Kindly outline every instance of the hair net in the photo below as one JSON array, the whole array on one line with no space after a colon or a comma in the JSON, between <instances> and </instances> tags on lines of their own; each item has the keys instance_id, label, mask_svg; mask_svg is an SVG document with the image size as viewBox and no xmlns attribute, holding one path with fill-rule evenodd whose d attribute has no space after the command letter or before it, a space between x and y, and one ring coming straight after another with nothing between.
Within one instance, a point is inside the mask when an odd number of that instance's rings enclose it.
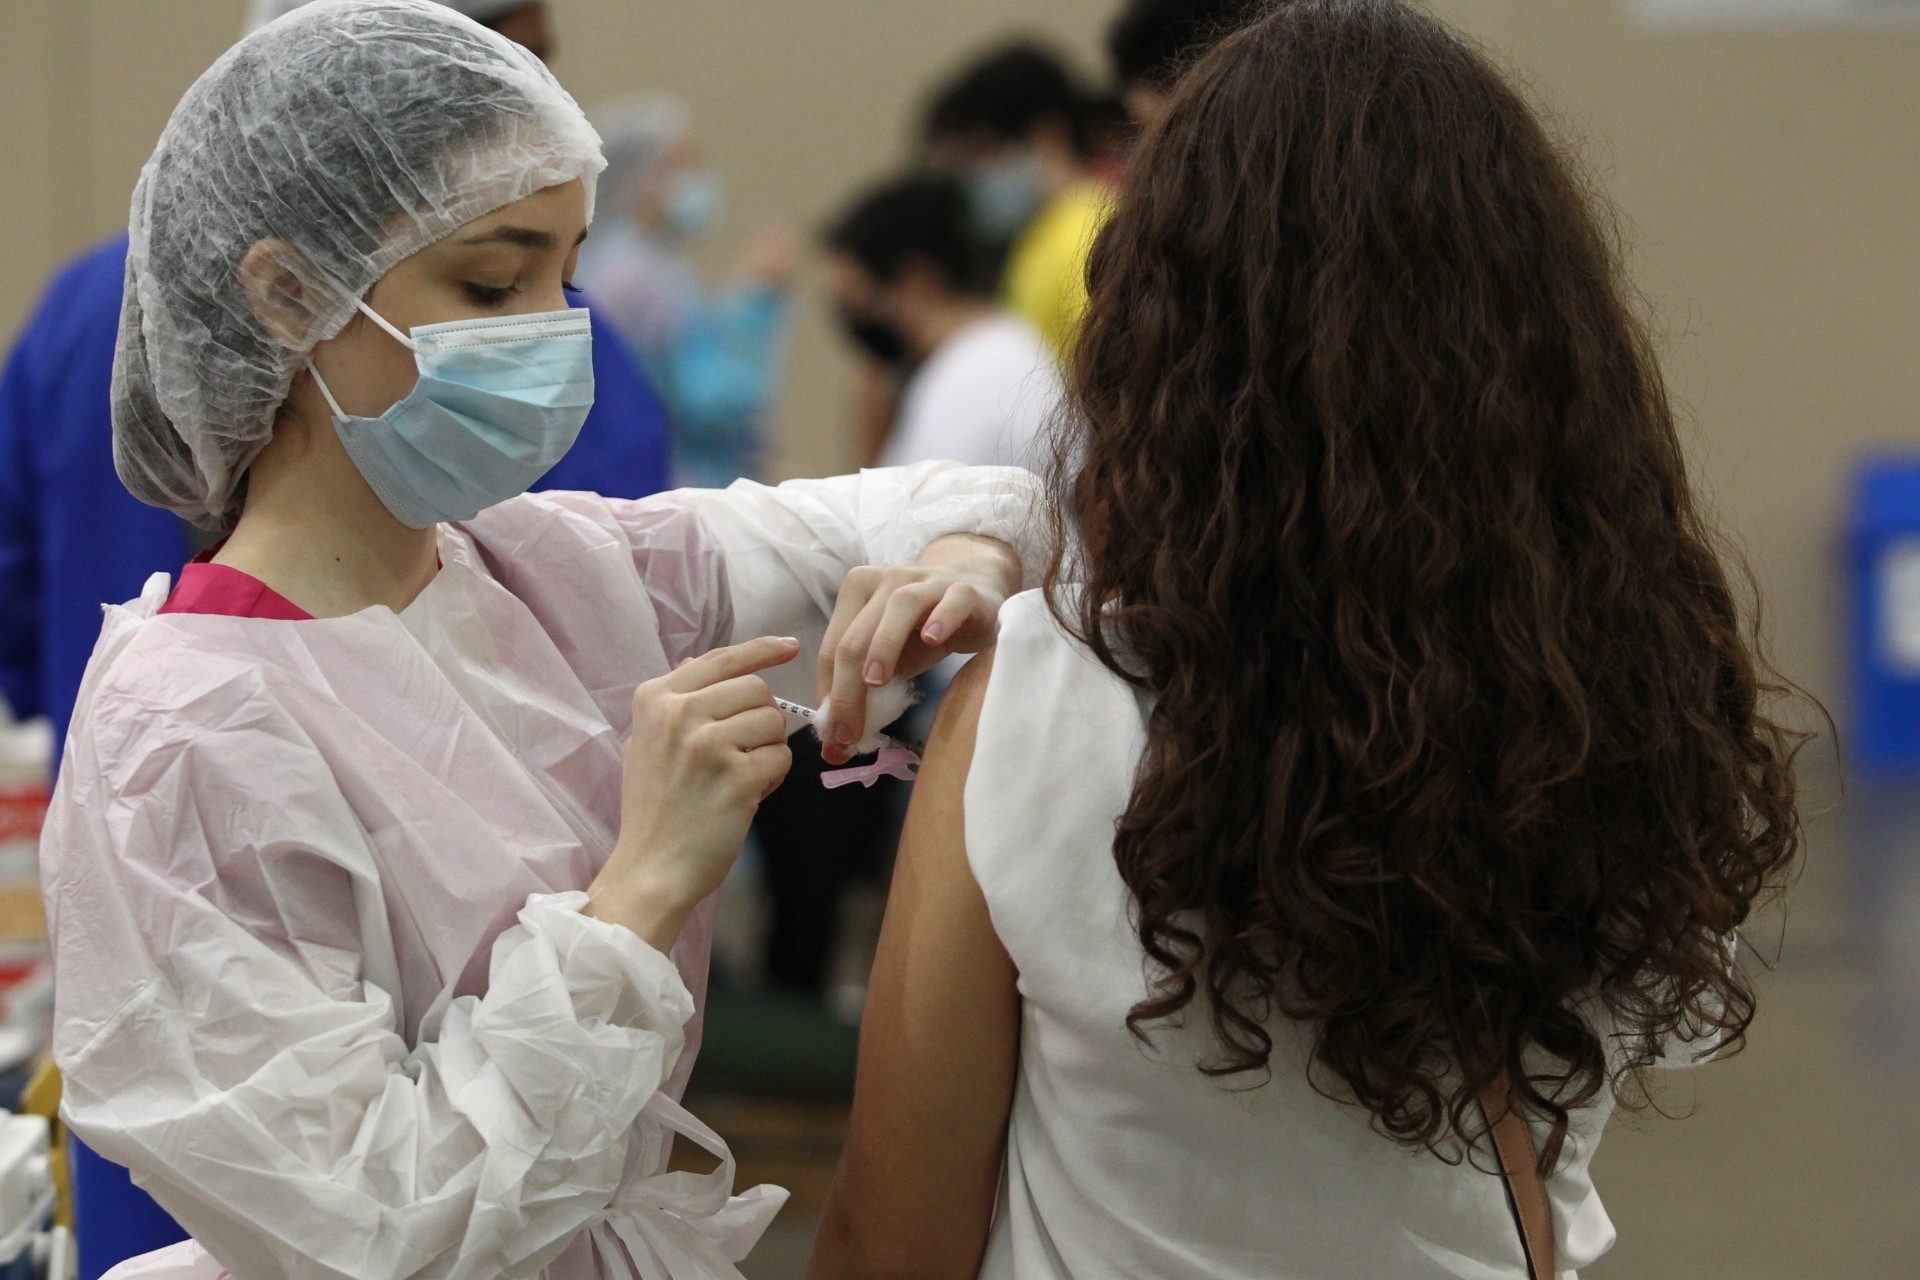
<instances>
[{"instance_id":1,"label":"hair net","mask_svg":"<svg viewBox=\"0 0 1920 1280\"><path fill-rule=\"evenodd\" d=\"M660 92L624 95L599 106L592 120L604 143L607 167L600 183L618 213L625 215L633 197L633 185L645 177L674 146L690 135L692 119L687 101L675 94Z\"/></svg>"},{"instance_id":2,"label":"hair net","mask_svg":"<svg viewBox=\"0 0 1920 1280\"><path fill-rule=\"evenodd\" d=\"M213 529L229 522L240 477L271 434L275 413L311 348L340 331L365 293L395 264L476 218L552 185L585 178L591 217L595 176L603 164L596 135L572 99L529 52L432 0L320 0L240 41L198 80L176 108L137 184L130 214L130 252L112 389L116 467L133 495ZM269 239L286 246L276 257L299 284L280 298L296 332L271 335L250 302L238 269L251 247Z\"/></svg>"},{"instance_id":3,"label":"hair net","mask_svg":"<svg viewBox=\"0 0 1920 1280\"><path fill-rule=\"evenodd\" d=\"M443 4L479 22L488 23L526 6L534 0L438 0ZM247 30L253 31L313 1L311 0L252 0Z\"/></svg>"}]
</instances>

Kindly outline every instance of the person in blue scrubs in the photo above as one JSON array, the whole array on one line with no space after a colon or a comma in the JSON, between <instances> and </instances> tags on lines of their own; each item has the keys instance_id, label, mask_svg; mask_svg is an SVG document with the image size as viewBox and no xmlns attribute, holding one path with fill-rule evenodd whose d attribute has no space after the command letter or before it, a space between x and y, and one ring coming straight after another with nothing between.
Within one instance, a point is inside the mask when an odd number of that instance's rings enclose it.
<instances>
[{"instance_id":1,"label":"person in blue scrubs","mask_svg":"<svg viewBox=\"0 0 1920 1280\"><path fill-rule=\"evenodd\" d=\"M154 571L176 572L192 553L190 528L169 512L139 503L120 485L112 461L109 391L127 243L124 234L78 257L58 272L13 350L0 381L0 689L17 717L51 716L57 743L62 743L81 676L99 630L102 603L130 600Z\"/></svg>"},{"instance_id":2,"label":"person in blue scrubs","mask_svg":"<svg viewBox=\"0 0 1920 1280\"><path fill-rule=\"evenodd\" d=\"M742 477L758 478L763 461L767 420L778 386L792 307L791 284L801 245L792 230L778 224L761 229L738 259L731 284L715 289L704 282L689 255L694 245L714 230L723 215L723 191L718 175L700 158L687 102L673 94L645 93L616 99L594 115L608 164L599 179L595 227L580 252L575 279L598 299L599 317L620 330L661 390L674 425L676 481L686 486L723 487Z\"/></svg>"}]
</instances>

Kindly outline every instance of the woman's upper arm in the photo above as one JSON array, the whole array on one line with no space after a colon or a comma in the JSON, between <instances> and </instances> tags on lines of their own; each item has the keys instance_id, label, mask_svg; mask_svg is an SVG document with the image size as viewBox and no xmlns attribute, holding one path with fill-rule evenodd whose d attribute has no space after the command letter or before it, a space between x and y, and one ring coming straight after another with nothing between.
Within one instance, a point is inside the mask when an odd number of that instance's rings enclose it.
<instances>
[{"instance_id":1,"label":"woman's upper arm","mask_svg":"<svg viewBox=\"0 0 1920 1280\"><path fill-rule=\"evenodd\" d=\"M943 703L910 808L863 1020L858 1079L850 1134L817 1248L812 1275L826 1277L975 1275L985 1247L999 1180L1018 1055L1020 1005L1015 968L993 929L985 899L970 870L965 847L963 795L991 659L990 651L962 670Z\"/></svg>"}]
</instances>

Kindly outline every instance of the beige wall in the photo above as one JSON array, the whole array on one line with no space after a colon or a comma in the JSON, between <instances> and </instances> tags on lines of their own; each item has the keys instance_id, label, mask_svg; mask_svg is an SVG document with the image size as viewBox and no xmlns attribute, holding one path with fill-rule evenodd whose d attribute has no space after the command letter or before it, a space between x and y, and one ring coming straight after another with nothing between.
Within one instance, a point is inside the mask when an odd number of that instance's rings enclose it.
<instances>
[{"instance_id":1,"label":"beige wall","mask_svg":"<svg viewBox=\"0 0 1920 1280\"><path fill-rule=\"evenodd\" d=\"M1913 437L1920 385L1920 34L1648 34L1631 30L1613 0L1439 0L1438 7L1505 54L1580 137L1631 223L1639 280L1665 323L1673 383L1690 413L1699 478L1762 574L1780 659L1823 694L1835 692L1836 531L1848 459L1867 442ZM636 84L674 87L695 101L710 150L732 182L735 236L760 216L783 210L813 228L853 184L903 153L908 118L929 78L987 38L1014 28L1053 34L1097 67L1098 29L1115 0L557 0L558 72L585 104ZM242 0L7 0L8 39L0 45L0 157L10 232L0 243L0 332L15 327L52 264L121 221L130 184L173 100L237 30ZM847 367L810 295L796 339L791 384L780 413L783 470L827 470L851 460L839 424Z\"/></svg>"},{"instance_id":2,"label":"beige wall","mask_svg":"<svg viewBox=\"0 0 1920 1280\"><path fill-rule=\"evenodd\" d=\"M1664 324L1670 381L1690 418L1697 479L1761 575L1778 660L1824 696L1839 694L1840 531L1849 461L1869 445L1920 441L1920 44L1920 32L1652 35L1631 30L1610 0L1446 0L1439 7L1509 54L1579 135L1628 220L1639 282Z\"/></svg>"}]
</instances>

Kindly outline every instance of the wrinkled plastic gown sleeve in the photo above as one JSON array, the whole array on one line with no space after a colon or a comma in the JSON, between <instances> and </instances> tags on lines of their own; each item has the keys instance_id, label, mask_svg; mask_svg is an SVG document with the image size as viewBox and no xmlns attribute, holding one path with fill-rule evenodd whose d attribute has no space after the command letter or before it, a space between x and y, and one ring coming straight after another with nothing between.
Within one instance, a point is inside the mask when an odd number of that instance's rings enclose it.
<instances>
[{"instance_id":1,"label":"wrinkled plastic gown sleeve","mask_svg":"<svg viewBox=\"0 0 1920 1280\"><path fill-rule=\"evenodd\" d=\"M1045 568L1046 548L1039 512L1043 494L1038 479L1022 469L929 462L826 479L789 481L775 487L740 480L724 490L680 490L667 498L693 507L721 547L730 607L729 625L711 638L714 644L734 643L763 635L797 635L807 656L817 653L843 579L850 569L866 565L911 564L928 544L945 535L963 533L995 538L1012 546L1023 562L1023 590L1038 585ZM766 676L779 694L809 704L816 695L811 662L796 662Z\"/></svg>"},{"instance_id":2,"label":"wrinkled plastic gown sleeve","mask_svg":"<svg viewBox=\"0 0 1920 1280\"><path fill-rule=\"evenodd\" d=\"M67 1081L63 1115L85 1142L125 1166L222 1266L244 1280L302 1277L521 1277L559 1260L566 1276L729 1277L786 1197L770 1187L730 1199L734 1169L722 1143L659 1088L678 1059L693 1003L674 964L627 929L583 915L584 893L532 894L485 956L484 994L446 997L408 1038L396 1007L395 920L366 831L327 758L270 696L247 699L222 718L201 709L222 691L174 688L154 697L104 682L90 717L69 744L63 783L48 824L47 898L60 975L55 1053ZM710 1175L659 1173L664 1143L677 1132L724 1157Z\"/></svg>"},{"instance_id":3,"label":"wrinkled plastic gown sleeve","mask_svg":"<svg viewBox=\"0 0 1920 1280\"><path fill-rule=\"evenodd\" d=\"M671 963L628 930L583 915L584 893L534 896L493 949L487 994L452 1001L435 1036L410 1050L396 1032L393 1004L377 986L353 988L344 959L324 938L264 938L203 898L196 887L137 875L139 902L117 901L115 910L170 921L156 965L97 1026L68 1028L61 1047L68 1123L106 1156L144 1171L138 1179L236 1277L490 1277L535 1275L590 1227L614 1234L645 1277L730 1277L785 1197L771 1187L731 1200L732 1159L708 1175L647 1174L672 1132L724 1154L719 1139L658 1089L677 1056L692 1002Z\"/></svg>"}]
</instances>

